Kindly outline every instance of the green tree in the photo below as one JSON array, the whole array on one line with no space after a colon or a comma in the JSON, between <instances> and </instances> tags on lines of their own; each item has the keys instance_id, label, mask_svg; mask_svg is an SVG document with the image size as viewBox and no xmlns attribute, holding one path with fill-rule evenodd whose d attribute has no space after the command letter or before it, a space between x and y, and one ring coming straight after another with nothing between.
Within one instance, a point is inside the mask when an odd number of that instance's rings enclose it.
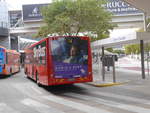
<instances>
[{"instance_id":1,"label":"green tree","mask_svg":"<svg viewBox=\"0 0 150 113\"><path fill-rule=\"evenodd\" d=\"M140 52L140 45L138 44L133 44L129 45L126 45L125 48L125 53L127 54L131 54L131 53L135 54L139 54Z\"/></svg>"},{"instance_id":2,"label":"green tree","mask_svg":"<svg viewBox=\"0 0 150 113\"><path fill-rule=\"evenodd\" d=\"M123 48L125 48L125 53L127 54L131 54L132 52L131 45L127 45Z\"/></svg>"},{"instance_id":3,"label":"green tree","mask_svg":"<svg viewBox=\"0 0 150 113\"><path fill-rule=\"evenodd\" d=\"M110 52L113 52L113 48L107 48L106 50Z\"/></svg>"},{"instance_id":4,"label":"green tree","mask_svg":"<svg viewBox=\"0 0 150 113\"><path fill-rule=\"evenodd\" d=\"M113 50L113 53L122 54L126 53L125 52L124 50Z\"/></svg>"},{"instance_id":5,"label":"green tree","mask_svg":"<svg viewBox=\"0 0 150 113\"><path fill-rule=\"evenodd\" d=\"M91 36L93 41L95 40L102 39L108 37L110 28L111 29L113 29L114 25L112 24L111 23L111 17L112 15L101 6L106 2L103 0L53 0L53 2L48 6L43 8L42 11L42 15L43 15L46 26L43 27L39 30L38 35L38 36L43 37L47 36L48 34L69 35L77 35L82 32L85 35Z\"/></svg>"}]
</instances>

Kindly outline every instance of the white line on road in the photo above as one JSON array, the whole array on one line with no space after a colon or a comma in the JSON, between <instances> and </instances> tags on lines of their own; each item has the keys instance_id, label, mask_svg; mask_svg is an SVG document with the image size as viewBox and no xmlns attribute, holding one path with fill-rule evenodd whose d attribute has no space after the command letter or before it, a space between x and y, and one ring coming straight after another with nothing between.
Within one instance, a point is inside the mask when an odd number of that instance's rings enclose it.
<instances>
[{"instance_id":1,"label":"white line on road","mask_svg":"<svg viewBox=\"0 0 150 113\"><path fill-rule=\"evenodd\" d=\"M33 86L31 88L36 92L39 94L42 94L42 92Z\"/></svg>"},{"instance_id":2,"label":"white line on road","mask_svg":"<svg viewBox=\"0 0 150 113\"><path fill-rule=\"evenodd\" d=\"M150 100L141 99L133 97L121 95L116 94L112 93L101 92L95 91L91 93L94 94L103 96L115 98L123 100L130 101L143 104L149 104L150 105L149 101L150 103Z\"/></svg>"},{"instance_id":3,"label":"white line on road","mask_svg":"<svg viewBox=\"0 0 150 113\"><path fill-rule=\"evenodd\" d=\"M64 113L64 112L57 109L53 108L52 107L47 105L34 100L29 98L23 100L20 102L27 106L31 107L41 113Z\"/></svg>"},{"instance_id":4,"label":"white line on road","mask_svg":"<svg viewBox=\"0 0 150 113\"><path fill-rule=\"evenodd\" d=\"M140 107L133 105L122 104L122 103L112 101L99 98L91 96L82 95L80 94L71 93L67 93L63 95L65 95L75 97L80 99L84 99L88 101L93 101L104 105L116 108L118 108L133 112L140 113L150 113L150 109L148 109Z\"/></svg>"},{"instance_id":5,"label":"white line on road","mask_svg":"<svg viewBox=\"0 0 150 113\"><path fill-rule=\"evenodd\" d=\"M0 103L0 113L21 113L17 111L10 107L6 104L4 103Z\"/></svg>"},{"instance_id":6,"label":"white line on road","mask_svg":"<svg viewBox=\"0 0 150 113\"><path fill-rule=\"evenodd\" d=\"M97 109L99 108L94 107L84 104L76 102L71 101L67 99L64 99L60 97L52 95L48 95L50 96L43 96L43 98L49 100L63 105L68 106L72 108L77 109L84 112L89 113L113 113L102 109Z\"/></svg>"}]
</instances>

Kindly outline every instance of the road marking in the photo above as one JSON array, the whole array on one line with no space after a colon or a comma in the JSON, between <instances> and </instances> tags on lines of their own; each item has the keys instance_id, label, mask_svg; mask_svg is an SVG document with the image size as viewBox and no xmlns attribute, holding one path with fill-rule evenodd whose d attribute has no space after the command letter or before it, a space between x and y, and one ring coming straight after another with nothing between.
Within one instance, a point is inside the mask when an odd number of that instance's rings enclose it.
<instances>
[{"instance_id":1,"label":"road marking","mask_svg":"<svg viewBox=\"0 0 150 113\"><path fill-rule=\"evenodd\" d=\"M0 113L21 113L17 111L10 107L6 104L4 103L0 103Z\"/></svg>"},{"instance_id":2,"label":"road marking","mask_svg":"<svg viewBox=\"0 0 150 113\"><path fill-rule=\"evenodd\" d=\"M13 83L14 88L15 88L24 94L28 95L30 97L42 95L42 92L38 90L38 89L33 86L29 84L23 83L22 85L14 84ZM31 94L32 94L32 95L31 96Z\"/></svg>"},{"instance_id":3,"label":"road marking","mask_svg":"<svg viewBox=\"0 0 150 113\"><path fill-rule=\"evenodd\" d=\"M122 104L122 103L112 101L99 98L91 96L82 95L80 94L71 93L67 93L63 95L65 95L75 97L80 99L84 99L88 101L93 101L104 105L116 108L118 108L133 112L140 113L150 113L150 109L148 109L140 107L133 105Z\"/></svg>"},{"instance_id":4,"label":"road marking","mask_svg":"<svg viewBox=\"0 0 150 113\"><path fill-rule=\"evenodd\" d=\"M52 95L48 95L50 96L43 96L44 99L52 101L63 105L68 106L72 108L77 109L84 112L88 113L92 113L90 112L95 113L113 113L102 109L98 109L98 108L87 105L80 103L71 101L67 99L64 99L60 97Z\"/></svg>"},{"instance_id":5,"label":"road marking","mask_svg":"<svg viewBox=\"0 0 150 113\"><path fill-rule=\"evenodd\" d=\"M64 112L57 109L53 108L52 107L47 105L34 100L29 98L25 99L20 102L25 105L33 108L39 112L42 113L64 113Z\"/></svg>"},{"instance_id":6,"label":"road marking","mask_svg":"<svg viewBox=\"0 0 150 113\"><path fill-rule=\"evenodd\" d=\"M31 88L36 92L39 94L42 94L42 92L33 86Z\"/></svg>"},{"instance_id":7,"label":"road marking","mask_svg":"<svg viewBox=\"0 0 150 113\"><path fill-rule=\"evenodd\" d=\"M133 97L132 97L121 95L116 94L112 93L100 92L95 91L91 93L94 94L104 96L115 98L122 99L120 100L132 101L137 103L146 104L150 105L150 100L140 99Z\"/></svg>"}]
</instances>

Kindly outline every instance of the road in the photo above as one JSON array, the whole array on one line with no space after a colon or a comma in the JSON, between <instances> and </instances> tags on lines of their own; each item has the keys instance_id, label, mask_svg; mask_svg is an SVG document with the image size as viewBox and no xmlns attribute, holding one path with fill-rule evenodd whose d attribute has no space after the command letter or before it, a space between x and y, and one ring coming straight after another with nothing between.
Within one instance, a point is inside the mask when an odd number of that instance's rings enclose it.
<instances>
[{"instance_id":1,"label":"road","mask_svg":"<svg viewBox=\"0 0 150 113\"><path fill-rule=\"evenodd\" d=\"M26 78L24 75L23 70L21 72L9 77L0 79L0 113L150 113L150 81L149 79L129 82L127 84L110 87L95 87L91 85L87 84L81 84L69 85L53 87L38 87L36 83L31 80Z\"/></svg>"}]
</instances>

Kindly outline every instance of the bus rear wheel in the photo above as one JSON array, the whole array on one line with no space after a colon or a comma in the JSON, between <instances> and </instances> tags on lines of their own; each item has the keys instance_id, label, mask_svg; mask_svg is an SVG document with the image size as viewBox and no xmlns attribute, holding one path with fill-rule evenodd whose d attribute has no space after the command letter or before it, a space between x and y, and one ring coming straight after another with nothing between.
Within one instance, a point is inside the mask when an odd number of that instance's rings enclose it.
<instances>
[{"instance_id":1,"label":"bus rear wheel","mask_svg":"<svg viewBox=\"0 0 150 113\"><path fill-rule=\"evenodd\" d=\"M12 68L10 68L10 75L12 75Z\"/></svg>"},{"instance_id":2,"label":"bus rear wheel","mask_svg":"<svg viewBox=\"0 0 150 113\"><path fill-rule=\"evenodd\" d=\"M39 81L39 77L37 71L36 73L36 81L37 85L41 87L42 86Z\"/></svg>"}]
</instances>

